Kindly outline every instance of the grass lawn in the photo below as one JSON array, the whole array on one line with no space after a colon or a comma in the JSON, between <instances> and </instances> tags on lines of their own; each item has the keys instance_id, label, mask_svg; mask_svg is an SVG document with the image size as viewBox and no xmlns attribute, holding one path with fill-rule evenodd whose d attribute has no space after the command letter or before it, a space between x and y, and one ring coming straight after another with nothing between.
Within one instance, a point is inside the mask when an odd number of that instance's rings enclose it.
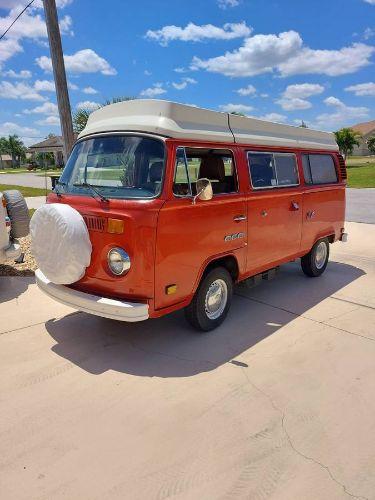
<instances>
[{"instance_id":1,"label":"grass lawn","mask_svg":"<svg viewBox=\"0 0 375 500\"><path fill-rule=\"evenodd\" d=\"M20 168L16 168L18 169L8 169L0 170L0 177L1 175L2 174L17 174L24 173L28 173L30 172L26 169Z\"/></svg>"},{"instance_id":2,"label":"grass lawn","mask_svg":"<svg viewBox=\"0 0 375 500\"><path fill-rule=\"evenodd\" d=\"M348 187L357 188L375 188L375 156L365 156L367 157L359 156L353 157L348 157L346 163L347 167L348 181Z\"/></svg>"},{"instance_id":3,"label":"grass lawn","mask_svg":"<svg viewBox=\"0 0 375 500\"><path fill-rule=\"evenodd\" d=\"M46 192L46 190L45 189L29 187L20 186L16 185L12 185L0 184L0 191L2 192L8 190L17 190L21 192L24 197L28 197L45 196ZM47 191L50 192L50 190Z\"/></svg>"}]
</instances>

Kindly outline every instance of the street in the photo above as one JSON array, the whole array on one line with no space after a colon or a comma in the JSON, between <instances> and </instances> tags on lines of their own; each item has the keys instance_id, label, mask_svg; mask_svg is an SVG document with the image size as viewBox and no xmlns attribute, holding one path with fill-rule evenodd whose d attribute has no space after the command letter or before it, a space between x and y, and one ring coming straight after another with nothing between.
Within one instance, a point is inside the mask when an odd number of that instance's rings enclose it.
<instances>
[{"instance_id":1,"label":"street","mask_svg":"<svg viewBox=\"0 0 375 500\"><path fill-rule=\"evenodd\" d=\"M285 265L275 280L248 291L238 288L230 314L218 331L200 335L188 327L181 312L159 319L136 324L122 324L76 312L45 297L37 290L32 278L0 278L0 391L1 397L0 448L1 497L8 500L63 498L117 499L174 498L184 499L239 498L316 499L375 498L374 398L375 382L375 298L375 225L348 223L349 243L331 245L331 262L322 278L312 279L303 276L298 262Z\"/></svg>"}]
</instances>

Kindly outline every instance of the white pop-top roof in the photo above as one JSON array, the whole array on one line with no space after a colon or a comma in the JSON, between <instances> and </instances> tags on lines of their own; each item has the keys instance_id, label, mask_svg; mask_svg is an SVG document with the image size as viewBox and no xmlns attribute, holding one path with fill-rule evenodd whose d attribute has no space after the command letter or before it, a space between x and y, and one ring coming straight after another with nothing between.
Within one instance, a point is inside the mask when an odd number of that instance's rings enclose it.
<instances>
[{"instance_id":1,"label":"white pop-top roof","mask_svg":"<svg viewBox=\"0 0 375 500\"><path fill-rule=\"evenodd\" d=\"M90 114L86 128L80 133L79 138L96 133L123 131L143 132L180 139L187 139L214 142L291 147L296 148L330 150L337 151L338 147L335 140L334 134L281 124L209 110L162 100L132 100L106 106Z\"/></svg>"}]
</instances>

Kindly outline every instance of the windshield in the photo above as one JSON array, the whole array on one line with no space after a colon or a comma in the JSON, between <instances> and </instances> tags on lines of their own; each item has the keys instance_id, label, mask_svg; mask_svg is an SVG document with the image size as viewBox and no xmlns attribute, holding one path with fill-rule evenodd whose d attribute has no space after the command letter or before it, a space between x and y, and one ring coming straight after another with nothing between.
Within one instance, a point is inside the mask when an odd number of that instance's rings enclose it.
<instances>
[{"instance_id":1,"label":"windshield","mask_svg":"<svg viewBox=\"0 0 375 500\"><path fill-rule=\"evenodd\" d=\"M76 144L68 161L56 189L61 193L93 195L90 185L96 188L97 192L104 197L125 199L130 198L152 198L158 196L161 192L164 169L165 151L163 142L159 140L145 137L127 135L117 135L113 136L105 136L84 140Z\"/></svg>"}]
</instances>

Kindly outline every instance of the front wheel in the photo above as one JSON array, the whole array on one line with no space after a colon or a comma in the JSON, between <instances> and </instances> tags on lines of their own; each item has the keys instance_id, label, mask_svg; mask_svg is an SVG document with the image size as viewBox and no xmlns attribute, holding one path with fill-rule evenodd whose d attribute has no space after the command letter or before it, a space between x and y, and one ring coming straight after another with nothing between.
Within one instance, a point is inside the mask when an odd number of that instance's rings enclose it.
<instances>
[{"instance_id":1,"label":"front wheel","mask_svg":"<svg viewBox=\"0 0 375 500\"><path fill-rule=\"evenodd\" d=\"M210 271L202 280L190 305L185 308L185 316L192 326L201 331L209 331L218 327L224 320L229 310L231 304L233 292L233 284L232 277L225 268L219 267Z\"/></svg>"},{"instance_id":2,"label":"front wheel","mask_svg":"<svg viewBox=\"0 0 375 500\"><path fill-rule=\"evenodd\" d=\"M312 277L317 277L321 275L325 270L327 266L329 258L329 243L327 239L322 239L315 243L310 252L301 258L301 266L303 271L307 276Z\"/></svg>"}]
</instances>

